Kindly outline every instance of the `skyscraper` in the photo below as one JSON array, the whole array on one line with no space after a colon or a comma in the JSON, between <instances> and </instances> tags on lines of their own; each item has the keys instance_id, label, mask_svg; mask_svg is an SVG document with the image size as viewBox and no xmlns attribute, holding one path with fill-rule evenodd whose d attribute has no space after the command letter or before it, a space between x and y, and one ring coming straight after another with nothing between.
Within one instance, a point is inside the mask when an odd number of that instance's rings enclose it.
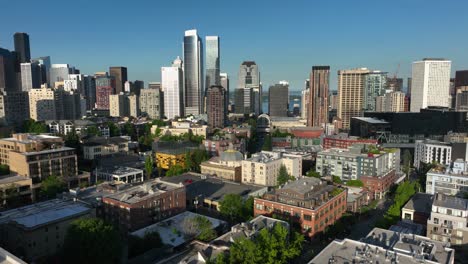
<instances>
[{"instance_id":1,"label":"skyscraper","mask_svg":"<svg viewBox=\"0 0 468 264\"><path fill-rule=\"evenodd\" d=\"M13 92L21 90L21 87L17 87L17 82L15 70L15 66L16 58L14 54L8 50L0 48L0 91L11 91Z\"/></svg>"},{"instance_id":2,"label":"skyscraper","mask_svg":"<svg viewBox=\"0 0 468 264\"><path fill-rule=\"evenodd\" d=\"M396 78L396 75L395 77L389 78L387 78L387 84L386 89L393 91L402 91L403 85L403 79L401 78Z\"/></svg>"},{"instance_id":3,"label":"skyscraper","mask_svg":"<svg viewBox=\"0 0 468 264\"><path fill-rule=\"evenodd\" d=\"M329 78L330 66L313 66L312 71L310 77L310 96L308 116L307 126L324 127L327 122L328 124L328 107L329 85Z\"/></svg>"},{"instance_id":4,"label":"skyscraper","mask_svg":"<svg viewBox=\"0 0 468 264\"><path fill-rule=\"evenodd\" d=\"M29 62L27 63L21 63L21 77L22 91L28 91L34 88L40 88L41 73L40 68L38 64L33 62Z\"/></svg>"},{"instance_id":5,"label":"skyscraper","mask_svg":"<svg viewBox=\"0 0 468 264\"><path fill-rule=\"evenodd\" d=\"M109 72L110 76L114 77L115 81L115 93L118 94L124 92L124 87L125 83L128 79L127 78L127 68L125 67L119 66L109 67Z\"/></svg>"},{"instance_id":6,"label":"skyscraper","mask_svg":"<svg viewBox=\"0 0 468 264\"><path fill-rule=\"evenodd\" d=\"M49 77L49 73L51 66L51 61L49 56L43 56L45 57L40 57L32 60L31 62L33 62L37 63L40 69L40 83L41 85L47 83L50 88L51 86L51 85Z\"/></svg>"},{"instance_id":7,"label":"skyscraper","mask_svg":"<svg viewBox=\"0 0 468 264\"><path fill-rule=\"evenodd\" d=\"M206 91L213 85L220 85L220 58L219 37L217 36L206 36L205 42L206 48L206 79L205 83Z\"/></svg>"},{"instance_id":8,"label":"skyscraper","mask_svg":"<svg viewBox=\"0 0 468 264\"><path fill-rule=\"evenodd\" d=\"M172 119L175 117L180 117L184 116L184 97L183 80L183 76L182 61L178 56L174 61L171 67L161 67L161 86L164 93L164 114L168 119Z\"/></svg>"},{"instance_id":9,"label":"skyscraper","mask_svg":"<svg viewBox=\"0 0 468 264\"><path fill-rule=\"evenodd\" d=\"M385 95L385 91L387 87L387 73L379 71L371 71L365 76L364 91L364 104L363 109L366 111L377 111L375 106L376 102L376 97Z\"/></svg>"},{"instance_id":10,"label":"skyscraper","mask_svg":"<svg viewBox=\"0 0 468 264\"><path fill-rule=\"evenodd\" d=\"M260 82L260 76L258 67L254 61L244 61L241 65L239 70L238 79L238 84L237 89L243 91L236 91L236 113L247 114L254 113L257 115L261 113L261 100L262 92Z\"/></svg>"},{"instance_id":11,"label":"skyscraper","mask_svg":"<svg viewBox=\"0 0 468 264\"><path fill-rule=\"evenodd\" d=\"M204 96L203 81L203 52L201 40L197 33L197 29L185 31L183 47L184 59L183 63L184 67L185 103L185 114L187 115L191 114L196 115L203 113L203 107L204 105L203 100Z\"/></svg>"},{"instance_id":12,"label":"skyscraper","mask_svg":"<svg viewBox=\"0 0 468 264\"><path fill-rule=\"evenodd\" d=\"M225 95L225 89L221 86L212 86L208 89L207 96L207 107L208 125L211 130L218 128L220 129L224 127L226 119Z\"/></svg>"},{"instance_id":13,"label":"skyscraper","mask_svg":"<svg viewBox=\"0 0 468 264\"><path fill-rule=\"evenodd\" d=\"M14 34L14 40L15 52L16 52L18 56L19 62L20 63L30 62L31 57L30 52L30 48L29 35L26 33L20 33L18 32Z\"/></svg>"},{"instance_id":14,"label":"skyscraper","mask_svg":"<svg viewBox=\"0 0 468 264\"><path fill-rule=\"evenodd\" d=\"M95 107L96 99L96 82L94 76L90 75L84 75L83 78L83 85L86 101L86 108L87 110L91 110Z\"/></svg>"},{"instance_id":15,"label":"skyscraper","mask_svg":"<svg viewBox=\"0 0 468 264\"><path fill-rule=\"evenodd\" d=\"M308 118L308 114L310 106L310 79L306 79L305 82L305 87L303 91L302 89L301 96L301 119L303 119L307 120Z\"/></svg>"},{"instance_id":16,"label":"skyscraper","mask_svg":"<svg viewBox=\"0 0 468 264\"><path fill-rule=\"evenodd\" d=\"M275 117L287 117L289 104L289 83L285 81L280 81L279 83L269 87L269 115Z\"/></svg>"},{"instance_id":17,"label":"skyscraper","mask_svg":"<svg viewBox=\"0 0 468 264\"><path fill-rule=\"evenodd\" d=\"M161 119L162 117L162 108L163 110L161 103L162 102L161 89L155 88L156 89L152 89L148 88L150 89L142 89L140 95L139 100L139 104L140 110L142 114L147 116L152 119Z\"/></svg>"},{"instance_id":18,"label":"skyscraper","mask_svg":"<svg viewBox=\"0 0 468 264\"><path fill-rule=\"evenodd\" d=\"M341 70L338 71L338 108L337 115L342 121L342 127L346 130L350 128L350 122L352 117L357 117L362 116L363 112L364 90L365 78L369 71L367 68L359 68L361 69Z\"/></svg>"},{"instance_id":19,"label":"skyscraper","mask_svg":"<svg viewBox=\"0 0 468 264\"><path fill-rule=\"evenodd\" d=\"M108 110L109 108L109 97L111 94L115 94L115 82L113 77L106 74L107 75L97 75L95 80L96 88L96 108L100 110Z\"/></svg>"},{"instance_id":20,"label":"skyscraper","mask_svg":"<svg viewBox=\"0 0 468 264\"><path fill-rule=\"evenodd\" d=\"M63 82L63 81L68 79L68 75L74 73L74 68L71 67L67 64L52 64L50 69L49 72L50 87L55 88L56 88L57 84Z\"/></svg>"},{"instance_id":21,"label":"skyscraper","mask_svg":"<svg viewBox=\"0 0 468 264\"><path fill-rule=\"evenodd\" d=\"M455 107L456 111L468 111L468 70L465 70L461 71L456 71L455 76L455 92L456 90L455 99Z\"/></svg>"},{"instance_id":22,"label":"skyscraper","mask_svg":"<svg viewBox=\"0 0 468 264\"><path fill-rule=\"evenodd\" d=\"M443 59L430 59L426 58L421 61L413 62L412 71L411 103L410 112L418 112L422 109L432 106L449 107L450 105L449 93L450 85L450 79L451 61Z\"/></svg>"},{"instance_id":23,"label":"skyscraper","mask_svg":"<svg viewBox=\"0 0 468 264\"><path fill-rule=\"evenodd\" d=\"M225 94L226 100L225 104L227 110L228 108L230 104L229 91L230 93L229 86L229 77L227 73L220 73L220 84L225 90ZM228 113L228 112L226 109L226 113Z\"/></svg>"}]
</instances>

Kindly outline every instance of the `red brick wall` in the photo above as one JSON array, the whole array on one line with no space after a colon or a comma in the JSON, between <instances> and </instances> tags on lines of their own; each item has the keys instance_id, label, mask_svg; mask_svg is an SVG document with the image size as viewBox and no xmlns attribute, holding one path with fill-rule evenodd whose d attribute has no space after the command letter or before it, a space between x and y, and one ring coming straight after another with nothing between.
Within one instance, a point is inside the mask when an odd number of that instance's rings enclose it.
<instances>
[{"instance_id":1,"label":"red brick wall","mask_svg":"<svg viewBox=\"0 0 468 264\"><path fill-rule=\"evenodd\" d=\"M381 177L361 176L361 180L366 188L368 189L370 194L373 195L383 195L392 185L397 180L397 176L394 170L393 170Z\"/></svg>"},{"instance_id":2,"label":"red brick wall","mask_svg":"<svg viewBox=\"0 0 468 264\"><path fill-rule=\"evenodd\" d=\"M324 138L324 149L336 148L345 149L346 149L354 144L361 143L374 144L378 144L377 140L369 139L356 140L350 139L346 139L328 138Z\"/></svg>"}]
</instances>

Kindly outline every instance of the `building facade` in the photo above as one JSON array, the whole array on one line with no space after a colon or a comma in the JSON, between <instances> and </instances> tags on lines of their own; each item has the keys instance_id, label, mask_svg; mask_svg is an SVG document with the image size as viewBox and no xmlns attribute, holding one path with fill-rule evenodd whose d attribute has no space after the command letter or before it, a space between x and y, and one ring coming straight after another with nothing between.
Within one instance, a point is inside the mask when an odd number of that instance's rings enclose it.
<instances>
[{"instance_id":1,"label":"building facade","mask_svg":"<svg viewBox=\"0 0 468 264\"><path fill-rule=\"evenodd\" d=\"M211 86L217 86L221 85L220 80L220 42L218 36L206 36L205 40L206 46L206 69L205 92L205 96L207 96L208 90Z\"/></svg>"},{"instance_id":2,"label":"building facade","mask_svg":"<svg viewBox=\"0 0 468 264\"><path fill-rule=\"evenodd\" d=\"M185 99L184 103L185 111L184 111L186 115L191 114L198 115L203 113L204 105L203 66L203 51L202 42L196 31L198 30L186 30L184 38L183 47L184 59L183 63L184 75L184 82L185 88L184 93Z\"/></svg>"},{"instance_id":3,"label":"building facade","mask_svg":"<svg viewBox=\"0 0 468 264\"><path fill-rule=\"evenodd\" d=\"M220 129L224 128L227 120L227 115L226 111L227 107L225 105L226 99L225 101L226 94L225 96L226 91L223 87L218 85L219 86L212 86L208 88L207 95L207 106L206 104L208 119L208 125L211 131L217 128Z\"/></svg>"},{"instance_id":4,"label":"building facade","mask_svg":"<svg viewBox=\"0 0 468 264\"><path fill-rule=\"evenodd\" d=\"M451 166L442 166L436 167L432 169L427 173L426 184L426 193L430 194L441 193L446 195L463 197L468 194L468 163L462 159L458 159L451 164Z\"/></svg>"},{"instance_id":5,"label":"building facade","mask_svg":"<svg viewBox=\"0 0 468 264\"><path fill-rule=\"evenodd\" d=\"M329 94L329 80L330 66L313 66L312 71L310 77L309 104L307 124L308 126L323 127L328 121L328 110L329 102L328 104Z\"/></svg>"},{"instance_id":6,"label":"building facade","mask_svg":"<svg viewBox=\"0 0 468 264\"><path fill-rule=\"evenodd\" d=\"M109 110L110 105L109 104L109 99L110 95L115 94L115 81L112 76L103 75L99 75L101 76L96 76L95 80L96 90L96 109L103 110Z\"/></svg>"},{"instance_id":7,"label":"building facade","mask_svg":"<svg viewBox=\"0 0 468 264\"><path fill-rule=\"evenodd\" d=\"M181 66L182 66L182 61L178 56L174 61L172 67L161 67L161 84L164 91L164 114L167 119L172 119L176 117L181 117L185 115L185 109L184 105L185 100L184 89L184 71Z\"/></svg>"},{"instance_id":8,"label":"building facade","mask_svg":"<svg viewBox=\"0 0 468 264\"><path fill-rule=\"evenodd\" d=\"M387 87L387 73L379 71L372 71L365 75L364 88L364 102L363 109L367 111L376 111L376 97L385 95L385 90Z\"/></svg>"},{"instance_id":9,"label":"building facade","mask_svg":"<svg viewBox=\"0 0 468 264\"><path fill-rule=\"evenodd\" d=\"M119 66L109 67L109 74L114 78L115 82L115 93L118 94L123 93L124 91L124 87L125 81L126 83L128 79L127 76L127 68L125 67Z\"/></svg>"},{"instance_id":10,"label":"building facade","mask_svg":"<svg viewBox=\"0 0 468 264\"><path fill-rule=\"evenodd\" d=\"M21 63L20 68L21 66L21 79L22 91L29 91L34 88L39 88L41 84L41 74L39 66L37 63L33 63L27 62L29 63Z\"/></svg>"},{"instance_id":11,"label":"building facade","mask_svg":"<svg viewBox=\"0 0 468 264\"><path fill-rule=\"evenodd\" d=\"M44 87L37 89L32 89L28 92L29 104L29 110L30 110L29 114L31 119L38 121L49 120L53 120L57 119L57 110L56 106L62 104L61 99L58 92L51 88Z\"/></svg>"},{"instance_id":12,"label":"building facade","mask_svg":"<svg viewBox=\"0 0 468 264\"><path fill-rule=\"evenodd\" d=\"M262 90L260 80L260 74L259 69L257 65L254 61L244 61L240 66L238 76L238 84L236 88L235 97L235 112L241 114L247 114L254 113L258 116L261 112L261 104Z\"/></svg>"},{"instance_id":13,"label":"building facade","mask_svg":"<svg viewBox=\"0 0 468 264\"><path fill-rule=\"evenodd\" d=\"M369 71L367 68L360 68L362 69L342 70L338 71L338 108L337 115L342 121L342 126L344 130L350 129L350 123L352 117L357 117L362 116L363 112L365 78Z\"/></svg>"},{"instance_id":14,"label":"building facade","mask_svg":"<svg viewBox=\"0 0 468 264\"><path fill-rule=\"evenodd\" d=\"M424 140L418 140L415 142L414 167L419 168L420 166L420 162L429 163L436 162L440 164L446 165L450 165L452 161L452 147L450 143L443 142L432 140L426 139Z\"/></svg>"},{"instance_id":15,"label":"building facade","mask_svg":"<svg viewBox=\"0 0 468 264\"><path fill-rule=\"evenodd\" d=\"M279 83L269 87L269 115L273 117L288 117L289 107L289 83L285 81L280 81Z\"/></svg>"},{"instance_id":16,"label":"building facade","mask_svg":"<svg viewBox=\"0 0 468 264\"><path fill-rule=\"evenodd\" d=\"M162 118L162 108L161 104L162 98L160 89L142 89L140 92L139 101L139 105L141 114L145 115L152 119L158 119ZM171 96L167 94L171 91L167 91L166 96ZM164 100L166 100L166 97L164 97ZM174 106L169 106L169 108L170 108Z\"/></svg>"}]
</instances>

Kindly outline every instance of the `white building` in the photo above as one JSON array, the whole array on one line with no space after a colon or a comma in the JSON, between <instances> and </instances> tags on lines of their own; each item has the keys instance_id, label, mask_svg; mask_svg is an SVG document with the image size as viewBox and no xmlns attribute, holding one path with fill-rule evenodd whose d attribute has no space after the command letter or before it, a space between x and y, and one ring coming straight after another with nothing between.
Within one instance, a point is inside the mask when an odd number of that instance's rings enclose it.
<instances>
[{"instance_id":1,"label":"white building","mask_svg":"<svg viewBox=\"0 0 468 264\"><path fill-rule=\"evenodd\" d=\"M393 92L386 93L385 96L385 112L404 112L405 97L405 93L404 93L400 91L391 91Z\"/></svg>"},{"instance_id":2,"label":"white building","mask_svg":"<svg viewBox=\"0 0 468 264\"><path fill-rule=\"evenodd\" d=\"M242 183L251 184L255 184L267 186L277 186L277 178L282 164L286 167L288 174L296 178L300 177L302 174L302 156L277 152L263 151L258 153L253 154L251 158L242 161Z\"/></svg>"},{"instance_id":3,"label":"white building","mask_svg":"<svg viewBox=\"0 0 468 264\"><path fill-rule=\"evenodd\" d=\"M40 71L39 67L37 63L22 63L20 64L21 72L21 83L22 91L29 91L34 88L39 88L40 82Z\"/></svg>"},{"instance_id":4,"label":"white building","mask_svg":"<svg viewBox=\"0 0 468 264\"><path fill-rule=\"evenodd\" d=\"M308 80L306 80L306 86L307 86L306 89L301 92L301 117L302 119L306 119L308 115L310 96L310 90L307 84L308 83L310 82L309 78Z\"/></svg>"},{"instance_id":5,"label":"white building","mask_svg":"<svg viewBox=\"0 0 468 264\"><path fill-rule=\"evenodd\" d=\"M172 67L161 67L161 86L164 93L164 114L167 119L172 119L177 116L180 117L184 116L184 103L183 74L183 70L180 66L182 63L178 56L174 61Z\"/></svg>"},{"instance_id":6,"label":"white building","mask_svg":"<svg viewBox=\"0 0 468 264\"><path fill-rule=\"evenodd\" d=\"M126 108L125 100L126 100L125 95L121 94L112 94L114 95L109 95L109 106L110 116L113 117L121 117L126 116L128 112Z\"/></svg>"},{"instance_id":7,"label":"white building","mask_svg":"<svg viewBox=\"0 0 468 264\"><path fill-rule=\"evenodd\" d=\"M451 61L443 59L425 59L413 63L412 70L411 97L411 112L418 112L422 109L432 106L450 107L449 97L450 81Z\"/></svg>"},{"instance_id":8,"label":"white building","mask_svg":"<svg viewBox=\"0 0 468 264\"><path fill-rule=\"evenodd\" d=\"M426 193L430 194L441 193L448 195L455 196L463 196L468 194L468 166L467 162L461 159L457 159L453 164L451 168L449 166L441 168L435 168L431 170L427 173L426 186Z\"/></svg>"},{"instance_id":9,"label":"white building","mask_svg":"<svg viewBox=\"0 0 468 264\"><path fill-rule=\"evenodd\" d=\"M420 162L429 163L436 162L440 164L446 165L450 165L451 161L452 153L452 147L450 143L442 142L433 140L429 140L416 140L415 145L415 150L414 167L419 168Z\"/></svg>"},{"instance_id":10,"label":"white building","mask_svg":"<svg viewBox=\"0 0 468 264\"><path fill-rule=\"evenodd\" d=\"M120 182L129 183L142 182L144 179L143 174L143 170L133 168L129 167L121 167L115 166L117 167L105 168L97 169L97 178L102 180L109 181L116 181Z\"/></svg>"},{"instance_id":11,"label":"white building","mask_svg":"<svg viewBox=\"0 0 468 264\"><path fill-rule=\"evenodd\" d=\"M32 89L28 92L29 96L29 102L30 118L37 121L48 120L53 120L57 119L56 116L56 105L61 98L57 96L54 90L45 86L41 87L43 88L37 89Z\"/></svg>"},{"instance_id":12,"label":"white building","mask_svg":"<svg viewBox=\"0 0 468 264\"><path fill-rule=\"evenodd\" d=\"M83 151L84 159L91 160L104 156L109 155L116 153L129 153L129 141L122 137L95 137L83 143Z\"/></svg>"}]
</instances>

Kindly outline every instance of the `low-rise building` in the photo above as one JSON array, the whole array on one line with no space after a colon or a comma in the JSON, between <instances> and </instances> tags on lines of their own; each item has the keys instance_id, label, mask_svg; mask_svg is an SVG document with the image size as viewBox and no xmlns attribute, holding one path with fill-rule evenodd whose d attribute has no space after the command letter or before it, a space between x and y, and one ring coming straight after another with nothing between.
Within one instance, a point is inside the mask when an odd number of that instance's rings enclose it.
<instances>
[{"instance_id":1,"label":"low-rise building","mask_svg":"<svg viewBox=\"0 0 468 264\"><path fill-rule=\"evenodd\" d=\"M115 153L129 153L129 140L123 137L93 137L83 143L83 151L84 159L93 160L102 156L109 155Z\"/></svg>"},{"instance_id":2,"label":"low-rise building","mask_svg":"<svg viewBox=\"0 0 468 264\"><path fill-rule=\"evenodd\" d=\"M347 238L343 240L335 240L332 242L309 262L309 264L336 263L334 264L359 263L389 263L412 264L422 263L435 264L454 264L455 250L448 247L447 244L432 240L426 237L411 234L407 234L378 228L374 228L367 237L358 241Z\"/></svg>"},{"instance_id":3,"label":"low-rise building","mask_svg":"<svg viewBox=\"0 0 468 264\"><path fill-rule=\"evenodd\" d=\"M197 208L210 209L215 211L219 211L219 203L223 200L225 195L230 194L237 194L245 199L250 196L254 197L262 195L268 191L268 187L255 185L238 183L224 180L206 175L188 172L180 175L168 177L164 177L161 181L176 184L183 184L186 189L186 204L188 208Z\"/></svg>"},{"instance_id":4,"label":"low-rise building","mask_svg":"<svg viewBox=\"0 0 468 264\"><path fill-rule=\"evenodd\" d=\"M168 142L160 141L157 142L153 143L153 152L155 152L155 162L156 166L168 170L172 166L177 164L178 165L185 166L185 160L186 154L198 148L198 144L190 142L174 142L170 141Z\"/></svg>"},{"instance_id":5,"label":"low-rise building","mask_svg":"<svg viewBox=\"0 0 468 264\"><path fill-rule=\"evenodd\" d=\"M434 140L424 139L426 140L416 140L415 145L414 163L414 167L419 168L421 162L427 163L431 163L436 162L440 164L446 165L450 165L452 161L452 147L450 143L442 142Z\"/></svg>"},{"instance_id":6,"label":"low-rise building","mask_svg":"<svg viewBox=\"0 0 468 264\"><path fill-rule=\"evenodd\" d=\"M214 136L211 138L203 140L203 144L205 148L205 150L209 152L212 156L218 156L224 151L229 149L230 148L241 151L240 150L242 149L241 142L239 139L232 134L228 135L226 135L222 137L216 136Z\"/></svg>"},{"instance_id":7,"label":"low-rise building","mask_svg":"<svg viewBox=\"0 0 468 264\"><path fill-rule=\"evenodd\" d=\"M401 217L404 222L410 222L426 226L431 213L432 203L433 196L431 194L421 193L417 193L402 207Z\"/></svg>"},{"instance_id":8,"label":"low-rise building","mask_svg":"<svg viewBox=\"0 0 468 264\"><path fill-rule=\"evenodd\" d=\"M349 136L349 135L345 133L341 133L341 134L334 135L330 135L324 138L323 141L323 148L326 149L336 148L337 149L347 149L353 145L356 144L368 144L376 146L379 142L375 139L364 139L357 137L353 136Z\"/></svg>"},{"instance_id":9,"label":"low-rise building","mask_svg":"<svg viewBox=\"0 0 468 264\"><path fill-rule=\"evenodd\" d=\"M97 179L107 181L116 181L126 183L133 183L142 182L144 179L144 175L143 170L129 167L116 166L112 167L97 168L96 173Z\"/></svg>"},{"instance_id":10,"label":"low-rise building","mask_svg":"<svg viewBox=\"0 0 468 264\"><path fill-rule=\"evenodd\" d=\"M368 205L371 198L367 190L368 189L356 187L347 187L347 211L355 213L357 213L361 212L362 207L366 206Z\"/></svg>"},{"instance_id":11,"label":"low-rise building","mask_svg":"<svg viewBox=\"0 0 468 264\"><path fill-rule=\"evenodd\" d=\"M161 135L165 135L178 136L185 134L191 133L194 135L198 136L202 136L207 139L207 134L208 126L190 122L188 121L172 121L170 126L160 127L161 131ZM159 126L153 125L150 132L154 133L158 127Z\"/></svg>"},{"instance_id":12,"label":"low-rise building","mask_svg":"<svg viewBox=\"0 0 468 264\"><path fill-rule=\"evenodd\" d=\"M8 175L0 177L0 208L10 208L18 206L16 205L27 204L32 202L34 197L33 192L33 188L32 179L21 176L15 175Z\"/></svg>"},{"instance_id":13,"label":"low-rise building","mask_svg":"<svg viewBox=\"0 0 468 264\"><path fill-rule=\"evenodd\" d=\"M303 233L311 237L320 232L323 232L327 226L333 225L343 214L346 210L347 202L347 190L343 188L329 185L324 181L311 177L304 177L295 181L287 183L283 186L254 200L254 216L265 215L269 216L276 215L288 218L292 221L297 222L301 227Z\"/></svg>"},{"instance_id":14,"label":"low-rise building","mask_svg":"<svg viewBox=\"0 0 468 264\"><path fill-rule=\"evenodd\" d=\"M396 183L402 177L404 177L404 175L398 173L397 174L395 170L391 170L386 173L376 176L361 176L360 180L363 182L363 186L368 189L369 194L371 197L371 199L381 199L385 197L385 195L389 190L392 185Z\"/></svg>"},{"instance_id":15,"label":"low-rise building","mask_svg":"<svg viewBox=\"0 0 468 264\"><path fill-rule=\"evenodd\" d=\"M155 180L119 191L112 195L102 198L103 206L103 217L107 220L120 228L122 232L133 231L144 227L184 211L186 207L186 198L185 187L181 184L177 184L156 180Z\"/></svg>"},{"instance_id":16,"label":"low-rise building","mask_svg":"<svg viewBox=\"0 0 468 264\"><path fill-rule=\"evenodd\" d=\"M454 161L451 167L449 166L437 166L429 171L427 174L426 183L426 193L430 194L441 193L448 195L457 196L465 196L468 192L468 163L463 160L459 159Z\"/></svg>"},{"instance_id":17,"label":"low-rise building","mask_svg":"<svg viewBox=\"0 0 468 264\"><path fill-rule=\"evenodd\" d=\"M454 244L464 244L468 243L468 199L450 196L440 193L436 193L433 198L432 204L432 208L430 217L427 221L427 237L437 241L448 242Z\"/></svg>"},{"instance_id":18,"label":"low-rise building","mask_svg":"<svg viewBox=\"0 0 468 264\"><path fill-rule=\"evenodd\" d=\"M54 199L18 208L3 212L0 216L0 235L1 239L0 244L6 249L18 256L24 256L25 261L32 262L42 257L53 255L59 251L63 245L66 233L70 223L77 219L85 217L90 217L94 215L94 210L89 207L85 204L71 200Z\"/></svg>"},{"instance_id":19,"label":"low-rise building","mask_svg":"<svg viewBox=\"0 0 468 264\"><path fill-rule=\"evenodd\" d=\"M302 176L302 157L303 156L279 152L264 151L254 154L249 158L242 161L242 182L245 183L269 186L277 186L277 179L281 166L285 166L288 174L296 178Z\"/></svg>"},{"instance_id":20,"label":"low-rise building","mask_svg":"<svg viewBox=\"0 0 468 264\"><path fill-rule=\"evenodd\" d=\"M200 167L202 172L200 173L213 176L226 180L236 182L242 182L242 165L243 155L238 151L230 149L223 152L221 152L219 157L214 157L207 161L201 163Z\"/></svg>"}]
</instances>

